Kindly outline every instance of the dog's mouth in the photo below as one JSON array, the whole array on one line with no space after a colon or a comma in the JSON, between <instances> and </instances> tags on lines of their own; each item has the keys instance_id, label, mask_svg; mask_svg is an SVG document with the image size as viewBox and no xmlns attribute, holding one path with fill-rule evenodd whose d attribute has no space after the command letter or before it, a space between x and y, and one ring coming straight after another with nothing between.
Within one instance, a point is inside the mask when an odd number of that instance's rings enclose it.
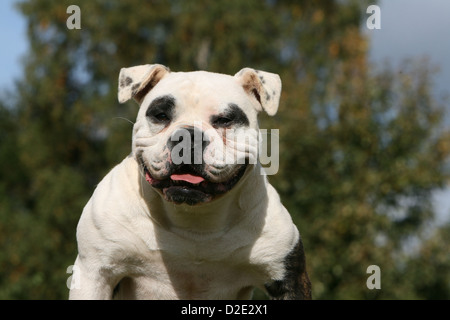
<instances>
[{"instance_id":1,"label":"dog's mouth","mask_svg":"<svg viewBox=\"0 0 450 320\"><path fill-rule=\"evenodd\" d=\"M208 202L232 189L242 177L246 171L247 165L243 164L234 171L234 174L225 181L219 182L211 182L205 174L200 173L196 165L183 165L179 166L173 170L168 177L161 179L155 179L145 165L142 163L146 181L153 187L161 191L166 200L179 204L185 203L191 205Z\"/></svg>"}]
</instances>

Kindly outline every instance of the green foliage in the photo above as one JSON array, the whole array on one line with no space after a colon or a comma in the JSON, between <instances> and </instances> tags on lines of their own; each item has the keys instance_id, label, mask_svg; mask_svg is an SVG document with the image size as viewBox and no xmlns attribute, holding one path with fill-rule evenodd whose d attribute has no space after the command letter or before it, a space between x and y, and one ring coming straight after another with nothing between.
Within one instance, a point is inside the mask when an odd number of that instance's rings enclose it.
<instances>
[{"instance_id":1,"label":"green foliage","mask_svg":"<svg viewBox=\"0 0 450 320\"><path fill-rule=\"evenodd\" d=\"M398 72L387 66L380 69L367 62L367 42L360 32L368 2L331 0L309 1L183 1L179 0L163 1L76 1L81 10L81 30L68 30L66 9L73 1L22 1L18 6L27 19L30 50L24 64L24 76L15 89L14 98L0 105L0 129L9 134L0 136L0 299L66 299L68 294L66 269L76 258L75 229L82 209L103 175L130 152L131 129L137 110L134 104L119 105L116 98L119 68L146 63L162 63L177 71L201 69L232 74L247 66L278 73L283 79L283 93L279 113L273 118L261 116L261 128L280 128L280 172L270 178L299 227L305 246L314 299L339 299L450 299L448 246L448 225L429 230L434 217L431 196L433 190L444 187L450 173L444 169L450 152L450 134L442 128L443 105L432 96L430 67L426 62L407 62ZM381 290L368 290L366 268L373 263L381 268ZM412 239L420 244L412 253L405 249Z\"/></svg>"}]
</instances>

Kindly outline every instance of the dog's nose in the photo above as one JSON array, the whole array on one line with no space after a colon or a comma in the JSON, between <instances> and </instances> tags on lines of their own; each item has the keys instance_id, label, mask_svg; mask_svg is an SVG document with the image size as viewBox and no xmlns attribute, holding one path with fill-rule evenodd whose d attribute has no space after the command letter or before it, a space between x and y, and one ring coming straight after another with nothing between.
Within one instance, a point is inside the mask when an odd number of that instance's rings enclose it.
<instances>
[{"instance_id":1,"label":"dog's nose","mask_svg":"<svg viewBox=\"0 0 450 320\"><path fill-rule=\"evenodd\" d=\"M178 129L172 133L168 141L167 140L167 145L171 153L172 161L175 164L202 164L203 153L205 149L209 143L209 139L206 139L203 131L195 127L184 127Z\"/></svg>"}]
</instances>

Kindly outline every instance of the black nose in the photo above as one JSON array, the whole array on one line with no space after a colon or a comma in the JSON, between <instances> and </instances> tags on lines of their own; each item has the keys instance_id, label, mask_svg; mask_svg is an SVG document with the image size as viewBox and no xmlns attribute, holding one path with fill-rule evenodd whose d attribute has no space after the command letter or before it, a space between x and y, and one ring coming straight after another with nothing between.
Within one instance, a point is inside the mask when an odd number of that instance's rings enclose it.
<instances>
[{"instance_id":1,"label":"black nose","mask_svg":"<svg viewBox=\"0 0 450 320\"><path fill-rule=\"evenodd\" d=\"M209 140L205 139L204 132L196 127L185 127L175 130L171 135L168 141L167 140L167 145L171 153L172 162L175 164L201 164L203 159L203 153L205 149L209 143Z\"/></svg>"}]
</instances>

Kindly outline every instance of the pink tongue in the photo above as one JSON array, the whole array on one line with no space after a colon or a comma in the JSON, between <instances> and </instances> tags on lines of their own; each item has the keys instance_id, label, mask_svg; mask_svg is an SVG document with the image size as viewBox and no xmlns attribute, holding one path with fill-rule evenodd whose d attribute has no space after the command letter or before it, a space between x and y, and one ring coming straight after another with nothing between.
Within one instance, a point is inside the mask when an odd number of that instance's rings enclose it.
<instances>
[{"instance_id":1,"label":"pink tongue","mask_svg":"<svg viewBox=\"0 0 450 320\"><path fill-rule=\"evenodd\" d=\"M188 182L192 184L197 184L205 180L201 177L200 176L196 176L189 174L172 174L170 178L175 181L179 181L180 180Z\"/></svg>"}]
</instances>

